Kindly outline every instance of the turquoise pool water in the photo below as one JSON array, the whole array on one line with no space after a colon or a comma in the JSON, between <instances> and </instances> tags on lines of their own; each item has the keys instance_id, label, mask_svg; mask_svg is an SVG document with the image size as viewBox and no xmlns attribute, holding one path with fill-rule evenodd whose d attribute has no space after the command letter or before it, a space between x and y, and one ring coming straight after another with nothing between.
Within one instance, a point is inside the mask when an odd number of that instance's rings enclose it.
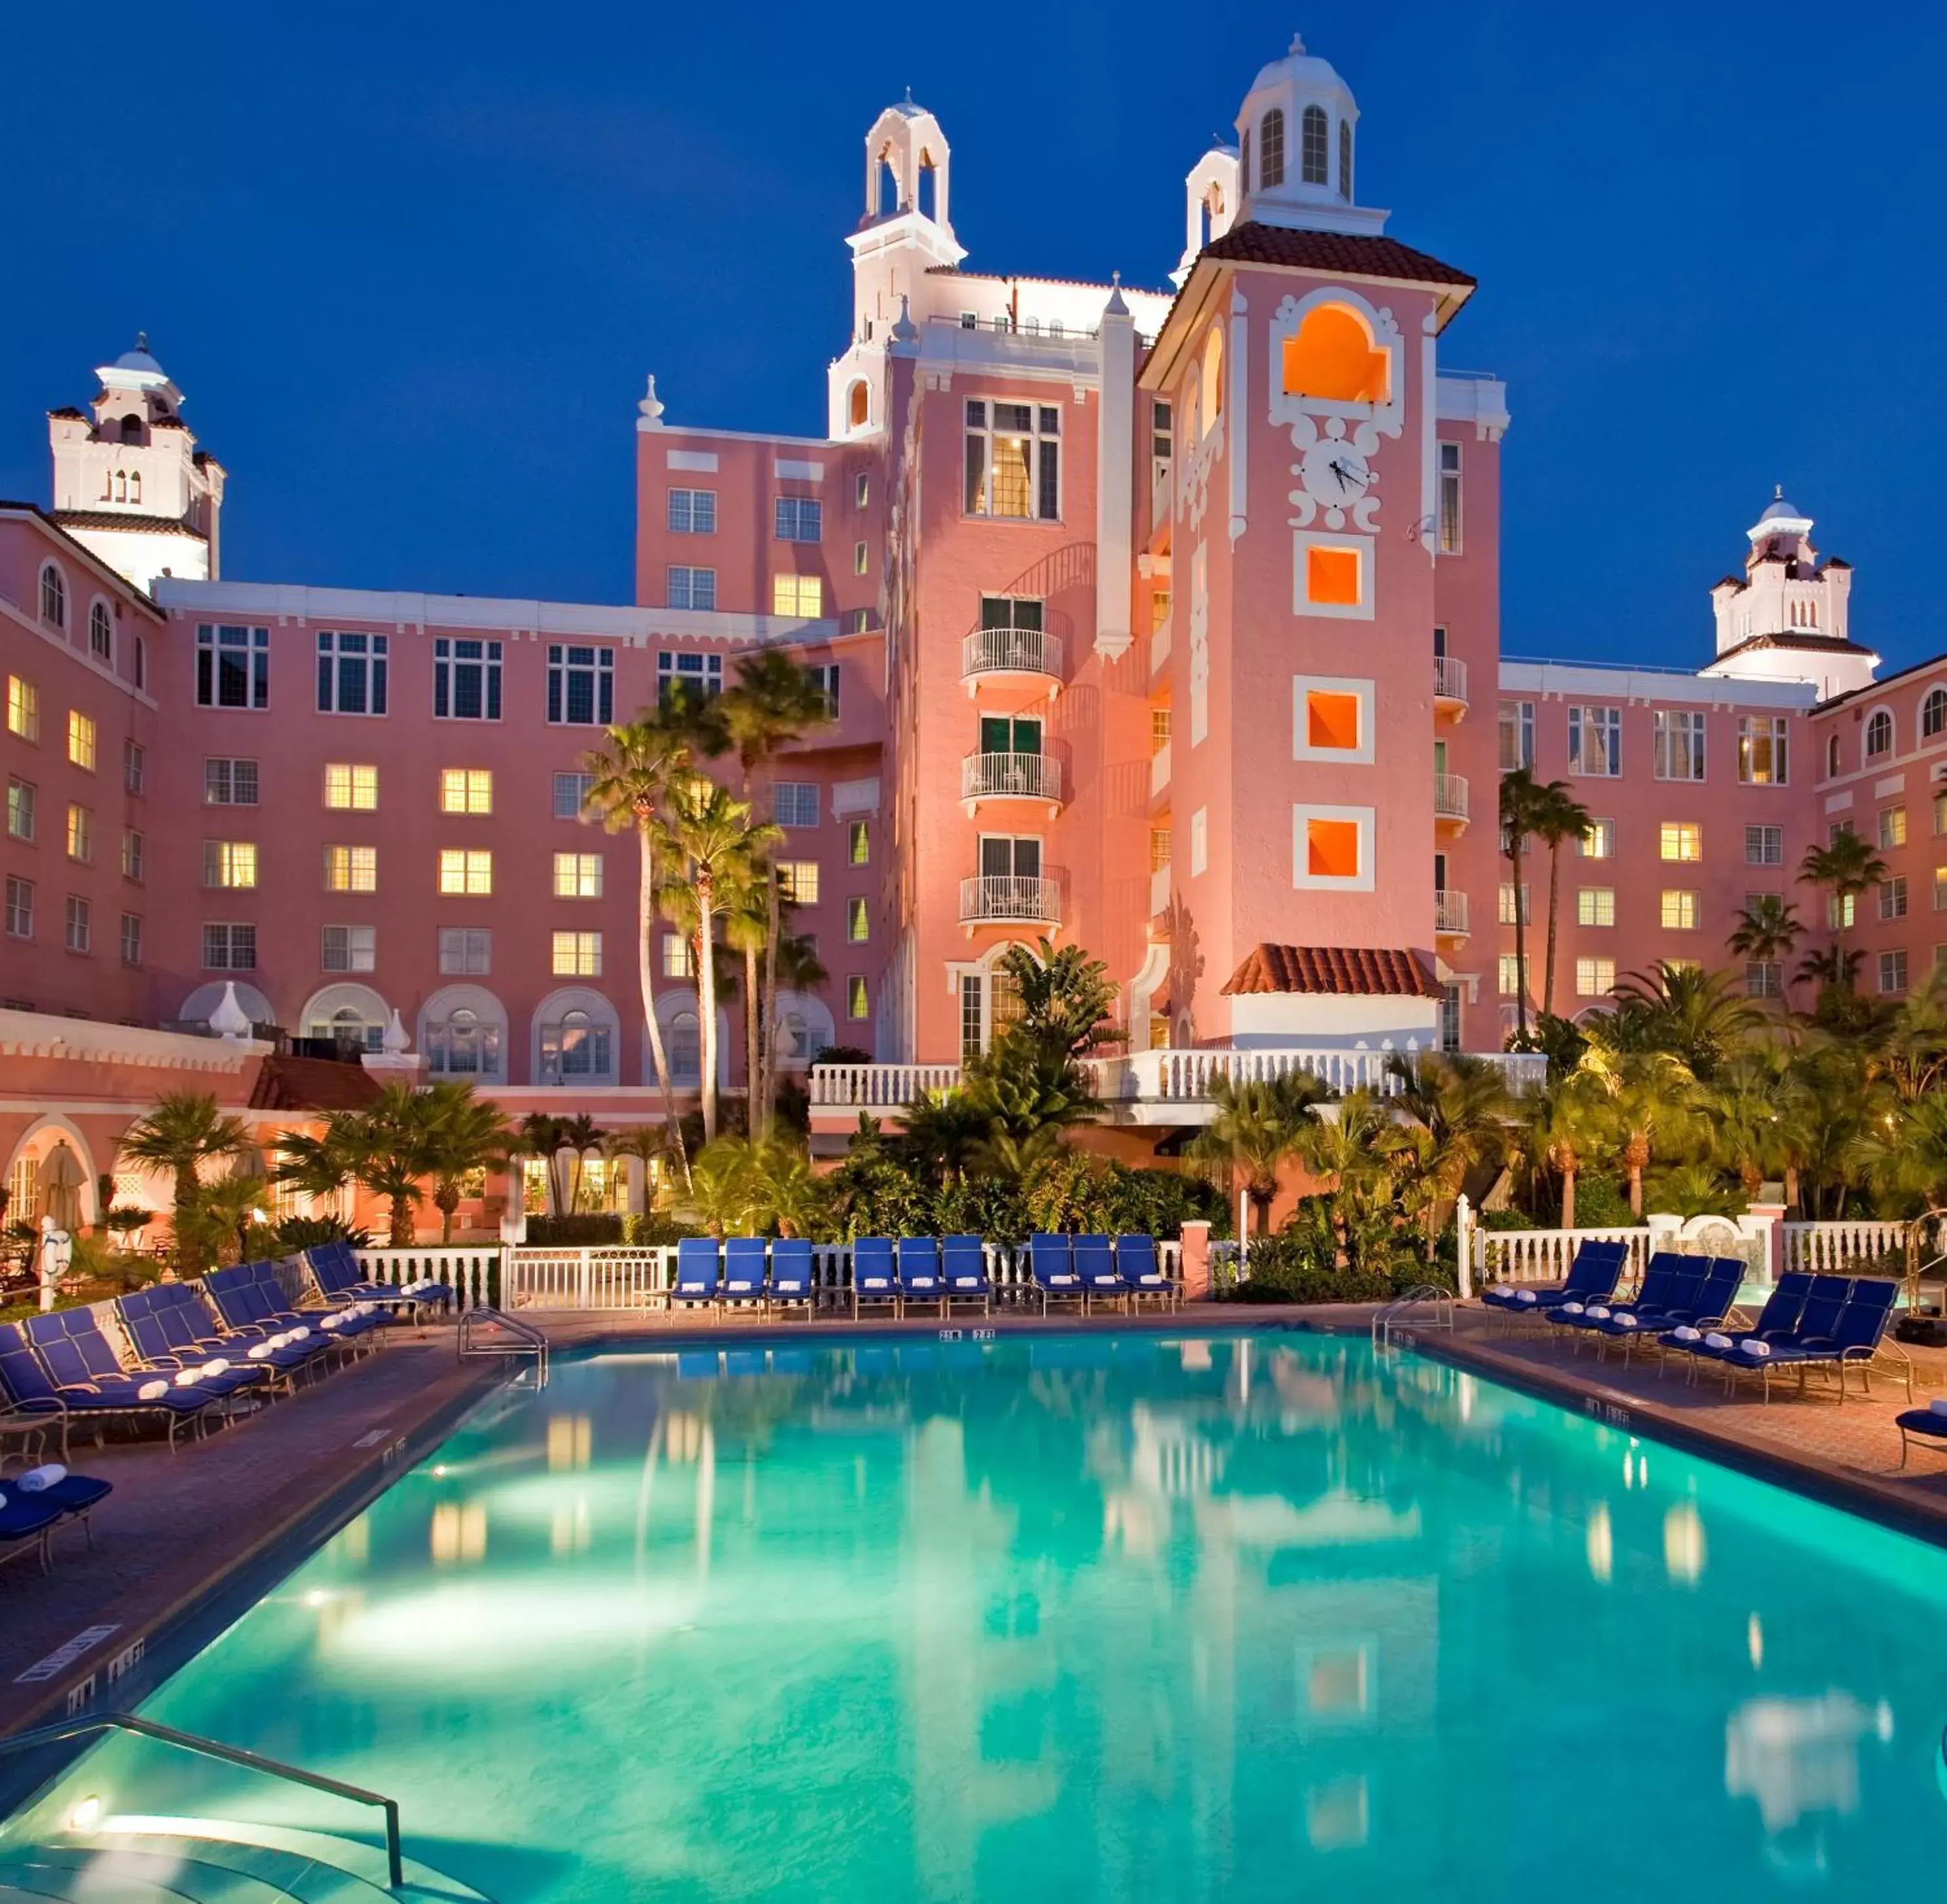
<instances>
[{"instance_id":1,"label":"turquoise pool water","mask_svg":"<svg viewBox=\"0 0 1947 1904\"><path fill-rule=\"evenodd\" d=\"M1371 1899L1875 1898L1925 1889L1947 1836L1934 1760L1947 1708L1947 1553L1436 1365L1326 1338L1134 1334L591 1358L559 1362L546 1392L497 1401L163 1686L146 1713L401 1797L410 1852L509 1904L738 1899ZM345 1823L342 1808L119 1739L78 1765L57 1803L86 1792L116 1810Z\"/></svg>"}]
</instances>

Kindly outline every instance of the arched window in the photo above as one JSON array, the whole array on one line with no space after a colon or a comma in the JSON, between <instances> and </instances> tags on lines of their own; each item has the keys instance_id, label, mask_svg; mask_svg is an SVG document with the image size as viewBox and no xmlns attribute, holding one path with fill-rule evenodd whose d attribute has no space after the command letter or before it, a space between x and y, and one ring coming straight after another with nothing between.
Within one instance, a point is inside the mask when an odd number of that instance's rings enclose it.
<instances>
[{"instance_id":1,"label":"arched window","mask_svg":"<svg viewBox=\"0 0 1947 1904\"><path fill-rule=\"evenodd\" d=\"M1207 434L1215 425L1221 414L1223 399L1223 351L1221 323L1212 323L1207 336L1200 364L1199 399L1202 431Z\"/></svg>"},{"instance_id":2,"label":"arched window","mask_svg":"<svg viewBox=\"0 0 1947 1904\"><path fill-rule=\"evenodd\" d=\"M1383 403L1389 400L1390 358L1385 350L1375 348L1372 333L1362 317L1348 305L1328 304L1315 306L1305 314L1296 331L1284 340L1282 385L1286 394L1337 402Z\"/></svg>"},{"instance_id":3,"label":"arched window","mask_svg":"<svg viewBox=\"0 0 1947 1904\"><path fill-rule=\"evenodd\" d=\"M917 208L922 216L931 220L937 217L937 175L934 162L929 152L923 150L920 156L917 196Z\"/></svg>"},{"instance_id":4,"label":"arched window","mask_svg":"<svg viewBox=\"0 0 1947 1904\"><path fill-rule=\"evenodd\" d=\"M133 504L139 505L142 500L141 489L141 478L140 471L134 471L130 473L128 499Z\"/></svg>"},{"instance_id":5,"label":"arched window","mask_svg":"<svg viewBox=\"0 0 1947 1904\"><path fill-rule=\"evenodd\" d=\"M1324 186L1329 183L1329 120L1323 108L1315 104L1305 107L1302 120L1301 178L1305 184Z\"/></svg>"},{"instance_id":6,"label":"arched window","mask_svg":"<svg viewBox=\"0 0 1947 1904\"><path fill-rule=\"evenodd\" d=\"M353 983L328 984L312 995L299 1016L299 1031L303 1037L335 1043L341 1052L380 1051L391 1009L382 997L369 986Z\"/></svg>"},{"instance_id":7,"label":"arched window","mask_svg":"<svg viewBox=\"0 0 1947 1904\"><path fill-rule=\"evenodd\" d=\"M889 142L881 152L877 169L877 215L882 217L890 215L899 209L898 181L894 166L893 147Z\"/></svg>"},{"instance_id":8,"label":"arched window","mask_svg":"<svg viewBox=\"0 0 1947 1904\"><path fill-rule=\"evenodd\" d=\"M1865 756L1868 760L1882 757L1891 753L1893 740L1893 725L1890 712L1881 708L1871 716L1866 725L1865 740Z\"/></svg>"},{"instance_id":9,"label":"arched window","mask_svg":"<svg viewBox=\"0 0 1947 1904\"><path fill-rule=\"evenodd\" d=\"M1839 735L1835 733L1829 736L1828 742L1826 771L1828 777L1836 777L1840 771L1840 742Z\"/></svg>"},{"instance_id":10,"label":"arched window","mask_svg":"<svg viewBox=\"0 0 1947 1904\"><path fill-rule=\"evenodd\" d=\"M419 1046L426 1056L429 1072L434 1076L499 1080L504 1077L505 1014L496 997L478 986L454 986L437 993L422 1007Z\"/></svg>"},{"instance_id":11,"label":"arched window","mask_svg":"<svg viewBox=\"0 0 1947 1904\"><path fill-rule=\"evenodd\" d=\"M1936 686L1928 692L1922 704L1921 726L1921 738L1924 740L1937 737L1947 729L1947 687Z\"/></svg>"},{"instance_id":12,"label":"arched window","mask_svg":"<svg viewBox=\"0 0 1947 1904\"><path fill-rule=\"evenodd\" d=\"M1258 183L1261 189L1270 190L1283 184L1285 170L1285 120L1283 109L1274 107L1264 113L1260 125Z\"/></svg>"},{"instance_id":13,"label":"arched window","mask_svg":"<svg viewBox=\"0 0 1947 1904\"><path fill-rule=\"evenodd\" d=\"M66 626L66 586L62 572L54 563L45 564L41 573L41 614L43 620L57 626Z\"/></svg>"},{"instance_id":14,"label":"arched window","mask_svg":"<svg viewBox=\"0 0 1947 1904\"><path fill-rule=\"evenodd\" d=\"M869 394L868 385L862 379L853 383L849 390L847 403L847 418L849 426L854 428L865 428L869 419Z\"/></svg>"},{"instance_id":15,"label":"arched window","mask_svg":"<svg viewBox=\"0 0 1947 1904\"><path fill-rule=\"evenodd\" d=\"M143 637L137 635L134 646L134 684L138 689L146 688L146 643Z\"/></svg>"},{"instance_id":16,"label":"arched window","mask_svg":"<svg viewBox=\"0 0 1947 1904\"><path fill-rule=\"evenodd\" d=\"M666 1046L673 1085L694 1089L700 1086L701 1063L700 1024L696 1012L685 1008L674 1013L669 1020L666 1035Z\"/></svg>"},{"instance_id":17,"label":"arched window","mask_svg":"<svg viewBox=\"0 0 1947 1904\"><path fill-rule=\"evenodd\" d=\"M1351 122L1348 119L1341 119L1339 129L1339 196L1349 203L1353 198L1353 137Z\"/></svg>"},{"instance_id":18,"label":"arched window","mask_svg":"<svg viewBox=\"0 0 1947 1904\"><path fill-rule=\"evenodd\" d=\"M143 419L138 414L128 413L121 419L121 437L125 443L139 444L143 440L144 427Z\"/></svg>"},{"instance_id":19,"label":"arched window","mask_svg":"<svg viewBox=\"0 0 1947 1904\"><path fill-rule=\"evenodd\" d=\"M568 987L544 999L535 1014L534 1077L537 1083L549 1086L570 1082L609 1084L618 1083L618 1022L613 1007L601 994L587 988Z\"/></svg>"},{"instance_id":20,"label":"arched window","mask_svg":"<svg viewBox=\"0 0 1947 1904\"><path fill-rule=\"evenodd\" d=\"M126 471L118 471L114 476L115 494L114 499L119 502L126 502L128 499L128 476Z\"/></svg>"},{"instance_id":21,"label":"arched window","mask_svg":"<svg viewBox=\"0 0 1947 1904\"><path fill-rule=\"evenodd\" d=\"M96 658L105 661L112 660L113 639L110 611L106 602L98 599L91 604L89 620L91 654Z\"/></svg>"}]
</instances>

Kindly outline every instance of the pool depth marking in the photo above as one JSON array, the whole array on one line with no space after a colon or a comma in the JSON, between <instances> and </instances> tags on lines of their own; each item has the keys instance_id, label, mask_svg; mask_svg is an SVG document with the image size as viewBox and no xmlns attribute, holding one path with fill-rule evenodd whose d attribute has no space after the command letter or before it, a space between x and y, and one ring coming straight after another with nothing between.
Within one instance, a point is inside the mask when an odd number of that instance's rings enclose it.
<instances>
[{"instance_id":1,"label":"pool depth marking","mask_svg":"<svg viewBox=\"0 0 1947 1904\"><path fill-rule=\"evenodd\" d=\"M23 1671L15 1679L16 1685L49 1680L119 1630L119 1622L92 1626L82 1630L60 1647Z\"/></svg>"}]
</instances>

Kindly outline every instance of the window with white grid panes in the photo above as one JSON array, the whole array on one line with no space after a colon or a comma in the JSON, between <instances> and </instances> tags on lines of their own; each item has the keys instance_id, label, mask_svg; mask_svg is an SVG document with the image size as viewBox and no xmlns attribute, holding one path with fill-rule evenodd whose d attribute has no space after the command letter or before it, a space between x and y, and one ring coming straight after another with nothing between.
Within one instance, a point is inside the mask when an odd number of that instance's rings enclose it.
<instances>
[{"instance_id":1,"label":"window with white grid panes","mask_svg":"<svg viewBox=\"0 0 1947 1904\"><path fill-rule=\"evenodd\" d=\"M1908 954L1904 948L1881 951L1878 959L1878 990L1883 994L1901 994L1908 989Z\"/></svg>"},{"instance_id":2,"label":"window with white grid panes","mask_svg":"<svg viewBox=\"0 0 1947 1904\"><path fill-rule=\"evenodd\" d=\"M717 573L713 567L677 564L666 567L666 605L674 610L713 610L717 604Z\"/></svg>"},{"instance_id":3,"label":"window with white grid panes","mask_svg":"<svg viewBox=\"0 0 1947 1904\"><path fill-rule=\"evenodd\" d=\"M690 978L696 975L693 944L687 936L679 932L671 932L664 934L662 941L662 969L664 976L673 978Z\"/></svg>"},{"instance_id":4,"label":"window with white grid panes","mask_svg":"<svg viewBox=\"0 0 1947 1904\"><path fill-rule=\"evenodd\" d=\"M774 499L774 540L796 543L817 543L822 539L822 505L816 498L781 496Z\"/></svg>"},{"instance_id":5,"label":"window with white grid panes","mask_svg":"<svg viewBox=\"0 0 1947 1904\"><path fill-rule=\"evenodd\" d=\"M815 861L794 860L776 861L775 868L780 895L788 902L801 906L817 904L819 892L819 864Z\"/></svg>"},{"instance_id":6,"label":"window with white grid panes","mask_svg":"<svg viewBox=\"0 0 1947 1904\"><path fill-rule=\"evenodd\" d=\"M1576 989L1578 997L1594 998L1606 996L1614 991L1615 982L1615 966L1614 959L1600 957L1578 957L1576 961Z\"/></svg>"},{"instance_id":7,"label":"window with white grid panes","mask_svg":"<svg viewBox=\"0 0 1947 1904\"><path fill-rule=\"evenodd\" d=\"M1659 857L1665 861L1692 862L1701 860L1701 827L1694 822L1666 822L1659 826Z\"/></svg>"},{"instance_id":8,"label":"window with white grid panes","mask_svg":"<svg viewBox=\"0 0 1947 1904\"><path fill-rule=\"evenodd\" d=\"M1568 709L1570 774L1587 777L1619 777L1621 772L1620 734L1620 709L1613 706L1574 706Z\"/></svg>"},{"instance_id":9,"label":"window with white grid panes","mask_svg":"<svg viewBox=\"0 0 1947 1904\"><path fill-rule=\"evenodd\" d=\"M433 717L441 719L498 721L501 718L503 654L500 641L442 637L435 639Z\"/></svg>"},{"instance_id":10,"label":"window with white grid panes","mask_svg":"<svg viewBox=\"0 0 1947 1904\"><path fill-rule=\"evenodd\" d=\"M869 1009L867 981L863 975L853 975L847 978L847 1015L849 1018L856 1022L869 1017Z\"/></svg>"},{"instance_id":11,"label":"window with white grid panes","mask_svg":"<svg viewBox=\"0 0 1947 1904\"><path fill-rule=\"evenodd\" d=\"M975 399L965 403L963 510L966 515L1006 519L1057 521L1060 515L1060 475L1061 414L1059 406Z\"/></svg>"},{"instance_id":12,"label":"window with white grid panes","mask_svg":"<svg viewBox=\"0 0 1947 1904\"><path fill-rule=\"evenodd\" d=\"M64 940L65 949L70 952L85 954L92 951L91 904L85 897L70 895L66 901Z\"/></svg>"},{"instance_id":13,"label":"window with white grid panes","mask_svg":"<svg viewBox=\"0 0 1947 1904\"><path fill-rule=\"evenodd\" d=\"M141 915L122 913L119 920L119 947L122 963L130 966L140 966L143 960L143 920Z\"/></svg>"},{"instance_id":14,"label":"window with white grid panes","mask_svg":"<svg viewBox=\"0 0 1947 1904\"><path fill-rule=\"evenodd\" d=\"M441 927L438 934L438 968L442 975L481 976L491 972L492 934L490 929Z\"/></svg>"},{"instance_id":15,"label":"window with white grid panes","mask_svg":"<svg viewBox=\"0 0 1947 1904\"><path fill-rule=\"evenodd\" d=\"M602 972L602 936L599 932L556 931L551 936L551 973L556 977L599 977Z\"/></svg>"},{"instance_id":16,"label":"window with white grid panes","mask_svg":"<svg viewBox=\"0 0 1947 1904\"><path fill-rule=\"evenodd\" d=\"M67 738L67 757L71 764L91 773L95 770L97 760L98 731L94 720L76 709L70 711Z\"/></svg>"},{"instance_id":17,"label":"window with white grid panes","mask_svg":"<svg viewBox=\"0 0 1947 1904\"><path fill-rule=\"evenodd\" d=\"M1748 825L1744 828L1745 857L1747 864L1777 866L1784 864L1784 842L1782 827L1768 825Z\"/></svg>"},{"instance_id":18,"label":"window with white grid panes","mask_svg":"<svg viewBox=\"0 0 1947 1904\"><path fill-rule=\"evenodd\" d=\"M1760 785L1784 785L1788 781L1788 722L1784 716L1766 717L1741 717L1738 725L1738 776L1741 783Z\"/></svg>"},{"instance_id":19,"label":"window with white grid panes","mask_svg":"<svg viewBox=\"0 0 1947 1904\"><path fill-rule=\"evenodd\" d=\"M552 811L556 819L574 821L581 818L589 793L595 784L595 775L584 771L556 772L552 777Z\"/></svg>"},{"instance_id":20,"label":"window with white grid panes","mask_svg":"<svg viewBox=\"0 0 1947 1904\"><path fill-rule=\"evenodd\" d=\"M1878 916L1884 922L1905 917L1908 913L1908 882L1905 876L1896 876L1879 882L1878 888Z\"/></svg>"},{"instance_id":21,"label":"window with white grid panes","mask_svg":"<svg viewBox=\"0 0 1947 1904\"><path fill-rule=\"evenodd\" d=\"M1653 777L1664 780L1702 781L1705 777L1705 717L1701 711L1678 709L1657 709L1653 715Z\"/></svg>"},{"instance_id":22,"label":"window with white grid panes","mask_svg":"<svg viewBox=\"0 0 1947 1904\"><path fill-rule=\"evenodd\" d=\"M713 490L673 488L667 492L667 526L671 533L707 535L716 532L717 495Z\"/></svg>"},{"instance_id":23,"label":"window with white grid panes","mask_svg":"<svg viewBox=\"0 0 1947 1904\"><path fill-rule=\"evenodd\" d=\"M1582 888L1577 891L1577 925L1589 928L1612 928L1615 923L1615 892L1613 888Z\"/></svg>"},{"instance_id":24,"label":"window with white grid panes","mask_svg":"<svg viewBox=\"0 0 1947 1904\"><path fill-rule=\"evenodd\" d=\"M723 685L723 657L719 654L691 651L662 651L657 657L658 706L666 712L672 709L679 697L695 706L721 692Z\"/></svg>"},{"instance_id":25,"label":"window with white grid panes","mask_svg":"<svg viewBox=\"0 0 1947 1904\"><path fill-rule=\"evenodd\" d=\"M847 941L851 943L865 943L869 940L869 911L868 902L865 898L855 897L847 901Z\"/></svg>"},{"instance_id":26,"label":"window with white grid panes","mask_svg":"<svg viewBox=\"0 0 1947 1904\"><path fill-rule=\"evenodd\" d=\"M262 711L268 706L268 629L202 624L197 629L197 703L205 707Z\"/></svg>"},{"instance_id":27,"label":"window with white grid panes","mask_svg":"<svg viewBox=\"0 0 1947 1904\"><path fill-rule=\"evenodd\" d=\"M816 620L823 617L822 579L818 576L792 573L773 575L771 611L774 615L789 619Z\"/></svg>"},{"instance_id":28,"label":"window with white grid panes","mask_svg":"<svg viewBox=\"0 0 1947 1904\"><path fill-rule=\"evenodd\" d=\"M317 711L343 715L383 716L387 712L389 638L383 635L321 630L317 635Z\"/></svg>"},{"instance_id":29,"label":"window with white grid panes","mask_svg":"<svg viewBox=\"0 0 1947 1904\"><path fill-rule=\"evenodd\" d=\"M328 972L370 972L376 967L376 928L368 926L327 925L321 928L320 968Z\"/></svg>"},{"instance_id":30,"label":"window with white grid panes","mask_svg":"<svg viewBox=\"0 0 1947 1904\"><path fill-rule=\"evenodd\" d=\"M816 784L781 781L774 788L773 816L775 824L788 830L800 830L816 827L819 822L819 790Z\"/></svg>"},{"instance_id":31,"label":"window with white grid panes","mask_svg":"<svg viewBox=\"0 0 1947 1904\"><path fill-rule=\"evenodd\" d=\"M450 768L441 769L440 786L440 811L445 814L489 816L493 810L493 774L490 769Z\"/></svg>"},{"instance_id":32,"label":"window with white grid panes","mask_svg":"<svg viewBox=\"0 0 1947 1904\"><path fill-rule=\"evenodd\" d=\"M1745 988L1747 996L1759 998L1778 998L1783 996L1783 963L1777 960L1750 960L1745 965Z\"/></svg>"},{"instance_id":33,"label":"window with white grid panes","mask_svg":"<svg viewBox=\"0 0 1947 1904\"><path fill-rule=\"evenodd\" d=\"M1903 804L1880 808L1877 813L1877 832L1878 845L1882 851L1894 849L1905 846L1908 839L1907 810Z\"/></svg>"},{"instance_id":34,"label":"window with white grid panes","mask_svg":"<svg viewBox=\"0 0 1947 1904\"><path fill-rule=\"evenodd\" d=\"M143 796L146 787L146 750L141 745L131 740L125 740L123 752L125 791L132 796Z\"/></svg>"},{"instance_id":35,"label":"window with white grid panes","mask_svg":"<svg viewBox=\"0 0 1947 1904\"><path fill-rule=\"evenodd\" d=\"M438 865L438 892L446 896L490 896L493 889L493 856L491 850L444 848L439 851Z\"/></svg>"},{"instance_id":36,"label":"window with white grid panes","mask_svg":"<svg viewBox=\"0 0 1947 1904\"><path fill-rule=\"evenodd\" d=\"M375 765L332 762L325 768L323 802L328 810L376 811L378 805L378 769Z\"/></svg>"},{"instance_id":37,"label":"window with white grid panes","mask_svg":"<svg viewBox=\"0 0 1947 1904\"><path fill-rule=\"evenodd\" d=\"M546 719L551 725L606 725L613 722L614 654L611 649L587 644L553 644L548 648Z\"/></svg>"},{"instance_id":38,"label":"window with white grid panes","mask_svg":"<svg viewBox=\"0 0 1947 1904\"><path fill-rule=\"evenodd\" d=\"M367 845L327 845L324 848L324 882L327 891L367 893L376 891L376 847Z\"/></svg>"},{"instance_id":39,"label":"window with white grid panes","mask_svg":"<svg viewBox=\"0 0 1947 1904\"><path fill-rule=\"evenodd\" d=\"M1499 768L1505 773L1534 766L1535 705L1532 701L1503 701L1499 706Z\"/></svg>"},{"instance_id":40,"label":"window with white grid panes","mask_svg":"<svg viewBox=\"0 0 1947 1904\"><path fill-rule=\"evenodd\" d=\"M203 928L203 964L205 969L215 970L252 970L256 968L256 927L252 923L206 923Z\"/></svg>"},{"instance_id":41,"label":"window with white grid panes","mask_svg":"<svg viewBox=\"0 0 1947 1904\"><path fill-rule=\"evenodd\" d=\"M9 836L29 843L36 838L38 821L38 791L33 784L16 778L10 778L8 784L7 829Z\"/></svg>"},{"instance_id":42,"label":"window with white grid panes","mask_svg":"<svg viewBox=\"0 0 1947 1904\"><path fill-rule=\"evenodd\" d=\"M860 820L850 822L848 830L848 863L856 867L870 864L871 852L869 824L866 821Z\"/></svg>"},{"instance_id":43,"label":"window with white grid panes","mask_svg":"<svg viewBox=\"0 0 1947 1904\"><path fill-rule=\"evenodd\" d=\"M146 836L139 829L124 828L122 835L122 870L123 877L139 884L144 879L146 868Z\"/></svg>"},{"instance_id":44,"label":"window with white grid panes","mask_svg":"<svg viewBox=\"0 0 1947 1904\"><path fill-rule=\"evenodd\" d=\"M1616 856L1616 821L1612 818L1593 818L1589 821L1579 845L1582 858L1591 859L1611 859Z\"/></svg>"},{"instance_id":45,"label":"window with white grid panes","mask_svg":"<svg viewBox=\"0 0 1947 1904\"><path fill-rule=\"evenodd\" d=\"M1662 891L1660 898L1660 925L1666 930L1695 930L1698 922L1698 893L1689 890L1667 889Z\"/></svg>"},{"instance_id":46,"label":"window with white grid panes","mask_svg":"<svg viewBox=\"0 0 1947 1904\"><path fill-rule=\"evenodd\" d=\"M553 856L553 893L556 898L571 899L600 899L603 889L603 858L599 853L557 852Z\"/></svg>"},{"instance_id":47,"label":"window with white grid panes","mask_svg":"<svg viewBox=\"0 0 1947 1904\"><path fill-rule=\"evenodd\" d=\"M257 849L255 843L210 840L203 842L203 883L206 888L252 889L257 883Z\"/></svg>"},{"instance_id":48,"label":"window with white grid panes","mask_svg":"<svg viewBox=\"0 0 1947 1904\"><path fill-rule=\"evenodd\" d=\"M255 759L228 757L206 758L204 763L204 802L212 805L255 805L258 803L260 784L258 762Z\"/></svg>"},{"instance_id":49,"label":"window with white grid panes","mask_svg":"<svg viewBox=\"0 0 1947 1904\"><path fill-rule=\"evenodd\" d=\"M70 803L67 810L66 848L69 859L83 863L91 863L94 857L94 816L92 810L83 805Z\"/></svg>"}]
</instances>

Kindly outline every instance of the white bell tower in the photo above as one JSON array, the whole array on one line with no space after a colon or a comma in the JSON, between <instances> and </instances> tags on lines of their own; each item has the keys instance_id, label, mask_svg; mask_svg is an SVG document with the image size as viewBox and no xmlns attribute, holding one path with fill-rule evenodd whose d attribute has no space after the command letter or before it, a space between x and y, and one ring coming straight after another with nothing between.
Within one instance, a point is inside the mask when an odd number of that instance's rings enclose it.
<instances>
[{"instance_id":1,"label":"white bell tower","mask_svg":"<svg viewBox=\"0 0 1947 1904\"><path fill-rule=\"evenodd\" d=\"M1382 232L1388 213L1357 205L1355 196L1356 125L1360 114L1351 90L1328 61L1306 53L1302 39L1295 36L1286 57L1261 69L1237 116L1240 204L1234 222L1369 235Z\"/></svg>"}]
</instances>

